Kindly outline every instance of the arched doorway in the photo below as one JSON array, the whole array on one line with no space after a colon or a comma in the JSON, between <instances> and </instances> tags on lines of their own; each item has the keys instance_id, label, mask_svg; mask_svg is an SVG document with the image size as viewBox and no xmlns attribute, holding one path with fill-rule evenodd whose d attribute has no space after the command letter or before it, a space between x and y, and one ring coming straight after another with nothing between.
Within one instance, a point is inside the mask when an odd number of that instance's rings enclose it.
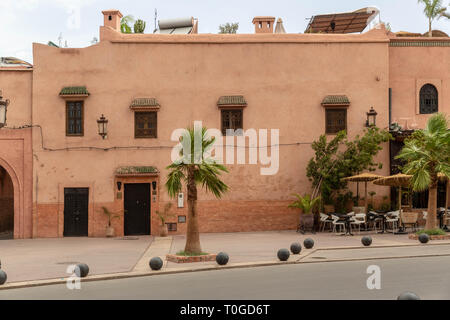
<instances>
[{"instance_id":1,"label":"arched doorway","mask_svg":"<svg viewBox=\"0 0 450 320\"><path fill-rule=\"evenodd\" d=\"M0 165L0 240L9 239L13 239L14 231L14 189L12 180L10 176L6 170Z\"/></svg>"}]
</instances>

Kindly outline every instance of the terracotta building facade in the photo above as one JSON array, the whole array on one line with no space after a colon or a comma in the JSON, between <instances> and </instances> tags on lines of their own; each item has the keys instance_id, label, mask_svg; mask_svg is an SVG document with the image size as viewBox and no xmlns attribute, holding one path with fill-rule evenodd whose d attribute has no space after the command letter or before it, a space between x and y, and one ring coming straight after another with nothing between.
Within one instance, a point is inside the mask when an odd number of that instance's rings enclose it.
<instances>
[{"instance_id":1,"label":"terracotta building facade","mask_svg":"<svg viewBox=\"0 0 450 320\"><path fill-rule=\"evenodd\" d=\"M262 161L264 155L259 152L255 163L250 163L250 148L246 148L245 164L230 161L226 164L230 172L222 177L231 189L220 201L209 194L200 191L198 204L200 232L230 232L296 229L299 212L288 208L293 193L310 193L311 185L305 174L307 162L314 155L310 144L325 132L331 137L340 129L346 129L351 138L365 129L366 114L372 107L377 111L376 126L387 129L393 121L411 129L423 128L431 113L450 111L450 38L396 37L381 25L363 34L279 34L258 31L259 19L254 19L256 34L219 35L211 34L122 34L119 27L120 11L104 11L104 26L100 26L100 42L87 48L59 48L33 43L34 67L0 67L0 89L9 102L6 127L0 129L0 176L2 187L0 194L0 226L13 227L15 238L80 236L105 237L108 220L105 210L113 213L112 224L117 236L150 234L158 235L161 227L156 212L172 202L169 233L182 234L186 229L187 206L184 192L176 199L170 199L164 186L173 148L178 143L173 137L174 130L188 127L200 120L204 126L222 131L228 128L254 129L258 134L267 129L270 153L278 152L280 160ZM387 143L376 159L386 165L377 172L382 175L390 175L390 147ZM101 137L97 121L103 116L107 121L107 136ZM390 194L387 188L374 186L378 199ZM224 144L237 143L238 136L223 138ZM273 174L261 174L262 170L277 166ZM237 155L227 149L223 152L234 161ZM266 27L272 30L274 19L260 16L269 22Z\"/></svg>"}]
</instances>

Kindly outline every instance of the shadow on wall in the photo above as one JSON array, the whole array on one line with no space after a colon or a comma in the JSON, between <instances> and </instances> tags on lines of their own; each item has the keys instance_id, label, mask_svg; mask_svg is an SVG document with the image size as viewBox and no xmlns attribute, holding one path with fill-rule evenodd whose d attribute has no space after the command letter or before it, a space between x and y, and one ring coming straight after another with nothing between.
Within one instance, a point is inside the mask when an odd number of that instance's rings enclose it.
<instances>
[{"instance_id":1,"label":"shadow on wall","mask_svg":"<svg viewBox=\"0 0 450 320\"><path fill-rule=\"evenodd\" d=\"M14 225L14 193L13 184L11 179L9 175L4 168L0 166L0 239L11 238L13 233Z\"/></svg>"}]
</instances>

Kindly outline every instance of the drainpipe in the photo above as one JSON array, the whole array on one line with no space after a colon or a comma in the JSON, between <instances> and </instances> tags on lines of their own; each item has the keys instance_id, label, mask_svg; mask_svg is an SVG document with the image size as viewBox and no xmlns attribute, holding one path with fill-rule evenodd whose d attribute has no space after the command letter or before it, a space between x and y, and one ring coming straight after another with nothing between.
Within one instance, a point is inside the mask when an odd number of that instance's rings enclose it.
<instances>
[{"instance_id":1,"label":"drainpipe","mask_svg":"<svg viewBox=\"0 0 450 320\"><path fill-rule=\"evenodd\" d=\"M389 128L390 128L392 120L392 88L389 88Z\"/></svg>"}]
</instances>

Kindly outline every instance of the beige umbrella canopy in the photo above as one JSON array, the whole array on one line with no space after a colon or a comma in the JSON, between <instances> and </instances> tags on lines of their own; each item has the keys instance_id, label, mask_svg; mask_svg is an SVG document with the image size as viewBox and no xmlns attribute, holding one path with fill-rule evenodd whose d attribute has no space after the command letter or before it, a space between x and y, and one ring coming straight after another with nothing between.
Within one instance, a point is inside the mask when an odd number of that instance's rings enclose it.
<instances>
[{"instance_id":1,"label":"beige umbrella canopy","mask_svg":"<svg viewBox=\"0 0 450 320\"><path fill-rule=\"evenodd\" d=\"M398 201L399 207L399 222L401 225L401 206L402 200L401 202L402 196L401 198L402 187L409 187L410 185L411 180L412 176L400 173L392 176L386 177L376 180L373 181L374 184L379 185L388 186L399 187L399 197Z\"/></svg>"},{"instance_id":2,"label":"beige umbrella canopy","mask_svg":"<svg viewBox=\"0 0 450 320\"><path fill-rule=\"evenodd\" d=\"M385 178L382 176L370 173L363 173L361 174L345 178L341 179L345 181L358 182L364 182L365 184L365 210L367 214L368 208L367 188L367 182L373 181L378 179Z\"/></svg>"}]
</instances>

